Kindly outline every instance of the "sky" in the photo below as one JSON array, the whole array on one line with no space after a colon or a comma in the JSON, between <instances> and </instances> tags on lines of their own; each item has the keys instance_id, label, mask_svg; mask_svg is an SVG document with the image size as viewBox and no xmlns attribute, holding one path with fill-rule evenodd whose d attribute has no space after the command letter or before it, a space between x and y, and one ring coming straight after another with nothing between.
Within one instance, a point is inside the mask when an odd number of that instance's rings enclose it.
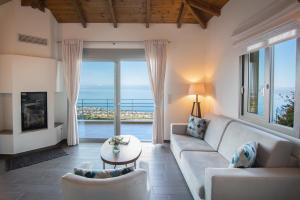
<instances>
[{"instance_id":1,"label":"sky","mask_svg":"<svg viewBox=\"0 0 300 200\"><path fill-rule=\"evenodd\" d=\"M286 88L295 87L296 69L296 39L292 39L294 40L289 40L275 45L274 48L274 84L275 88L282 88L282 87Z\"/></svg>"},{"instance_id":2,"label":"sky","mask_svg":"<svg viewBox=\"0 0 300 200\"><path fill-rule=\"evenodd\" d=\"M81 87L102 86L114 86L114 62L92 61L84 61L81 68L81 72L80 83ZM146 63L145 61L121 61L121 86L124 87L147 86L150 84L148 74Z\"/></svg>"},{"instance_id":3,"label":"sky","mask_svg":"<svg viewBox=\"0 0 300 200\"><path fill-rule=\"evenodd\" d=\"M283 94L289 94L284 92L288 91L295 90L296 66L296 48L297 44L296 39L292 39L281 43L275 44L273 49L274 55L273 65L274 75L274 91L278 93L274 97L274 108L279 107L285 103L282 99L282 96L277 96L283 92ZM264 105L264 99L261 88L263 88L265 79L264 77L265 73L264 74L265 66L265 49L259 49L259 81L260 91L258 100L259 110L259 114L263 115Z\"/></svg>"}]
</instances>

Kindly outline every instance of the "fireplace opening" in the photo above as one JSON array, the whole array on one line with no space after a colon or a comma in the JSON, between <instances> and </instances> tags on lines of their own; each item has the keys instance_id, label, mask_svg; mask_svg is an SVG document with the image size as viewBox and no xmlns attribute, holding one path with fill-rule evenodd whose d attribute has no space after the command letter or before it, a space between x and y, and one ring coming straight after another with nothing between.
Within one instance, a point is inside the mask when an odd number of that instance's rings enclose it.
<instances>
[{"instance_id":1,"label":"fireplace opening","mask_svg":"<svg viewBox=\"0 0 300 200\"><path fill-rule=\"evenodd\" d=\"M21 92L21 109L22 131L26 131L49 128L48 127L47 106L47 92Z\"/></svg>"}]
</instances>

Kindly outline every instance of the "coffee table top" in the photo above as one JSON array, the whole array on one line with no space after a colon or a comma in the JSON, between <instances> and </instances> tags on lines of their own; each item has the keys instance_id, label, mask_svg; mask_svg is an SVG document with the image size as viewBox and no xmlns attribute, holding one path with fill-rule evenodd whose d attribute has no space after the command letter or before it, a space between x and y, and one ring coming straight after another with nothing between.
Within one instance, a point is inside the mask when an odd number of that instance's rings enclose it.
<instances>
[{"instance_id":1,"label":"coffee table top","mask_svg":"<svg viewBox=\"0 0 300 200\"><path fill-rule=\"evenodd\" d=\"M139 139L134 136L130 135L122 135L122 137L130 137L130 141L129 144L125 145L119 144L120 152L116 154L113 153L113 145L109 144L110 138L104 142L104 143L101 148L101 159L106 163L114 165L123 165L131 163L136 161L139 157L141 155L142 149L141 143Z\"/></svg>"}]
</instances>

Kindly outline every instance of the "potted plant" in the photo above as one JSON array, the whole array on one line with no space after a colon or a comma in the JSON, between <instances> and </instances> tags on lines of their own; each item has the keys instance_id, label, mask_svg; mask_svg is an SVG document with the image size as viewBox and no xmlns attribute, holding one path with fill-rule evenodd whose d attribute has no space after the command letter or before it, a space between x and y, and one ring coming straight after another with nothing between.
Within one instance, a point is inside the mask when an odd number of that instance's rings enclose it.
<instances>
[{"instance_id":1,"label":"potted plant","mask_svg":"<svg viewBox=\"0 0 300 200\"><path fill-rule=\"evenodd\" d=\"M113 136L109 142L109 144L113 145L113 153L117 153L116 154L120 152L120 150L119 145L122 144L123 138L124 137L118 136L114 136L114 138Z\"/></svg>"}]
</instances>

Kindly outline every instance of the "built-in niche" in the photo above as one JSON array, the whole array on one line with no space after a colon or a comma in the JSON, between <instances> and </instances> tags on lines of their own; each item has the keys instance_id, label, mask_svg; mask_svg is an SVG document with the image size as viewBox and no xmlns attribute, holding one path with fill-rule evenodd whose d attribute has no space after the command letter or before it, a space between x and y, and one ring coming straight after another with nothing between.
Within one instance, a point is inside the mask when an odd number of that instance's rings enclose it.
<instances>
[{"instance_id":1,"label":"built-in niche","mask_svg":"<svg viewBox=\"0 0 300 200\"><path fill-rule=\"evenodd\" d=\"M14 133L12 131L12 94L10 93L0 93L0 134L10 134Z\"/></svg>"},{"instance_id":2,"label":"built-in niche","mask_svg":"<svg viewBox=\"0 0 300 200\"><path fill-rule=\"evenodd\" d=\"M48 127L47 106L47 92L22 92L21 95L21 113L22 127L22 131L26 131L49 128Z\"/></svg>"}]
</instances>

